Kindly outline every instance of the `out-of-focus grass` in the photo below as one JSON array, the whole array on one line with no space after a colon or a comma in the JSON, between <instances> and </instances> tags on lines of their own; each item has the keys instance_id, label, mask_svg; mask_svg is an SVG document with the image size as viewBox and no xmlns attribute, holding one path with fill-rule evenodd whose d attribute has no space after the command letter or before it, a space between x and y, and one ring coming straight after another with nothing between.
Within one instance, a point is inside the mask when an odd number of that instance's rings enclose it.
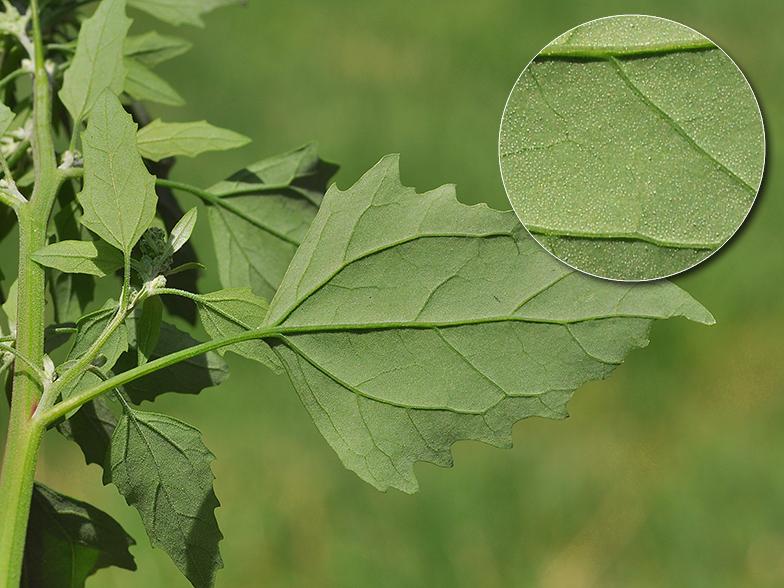
<instances>
[{"instance_id":1,"label":"out-of-focus grass","mask_svg":"<svg viewBox=\"0 0 784 588\"><path fill-rule=\"evenodd\" d=\"M768 155L763 192L742 231L712 259L674 280L714 312L718 324L708 328L677 319L653 326L650 348L633 352L609 380L588 384L576 392L567 421L526 420L515 427L515 448L506 452L474 443L456 444L454 470L417 465L422 491L414 496L378 493L345 469L317 432L287 382L253 363L229 356L233 375L224 385L193 398L164 398L144 408L176 416L201 428L206 443L218 457L214 464L226 569L218 574L218 586L453 587L772 587L784 585L784 311L782 159L777 147L784 120L784 4L776 0L647 2L517 2L512 0L412 2L311 1L284 3L252 1L247 8L225 8L207 17L207 29L171 29L138 15L137 26L189 37L196 45L190 53L158 69L189 102L188 108L153 110L168 121L204 120L248 134L255 142L239 151L178 162L172 177L205 186L252 161L318 139L323 155L343 165L336 182L345 189L387 152L400 152L403 182L421 191L452 181L462 201L508 208L498 169L497 132L506 97L526 63L555 36L587 20L624 12L670 17L705 34L727 51L749 77L765 115ZM79 451L51 433L43 448L38 475L42 482L110 511L137 539L138 572L102 571L90 582L94 586L188 586L161 550L151 550L138 518L112 487L102 488L98 466L84 467ZM204 215L197 228L197 244L210 270L201 287L218 288Z\"/></svg>"}]
</instances>

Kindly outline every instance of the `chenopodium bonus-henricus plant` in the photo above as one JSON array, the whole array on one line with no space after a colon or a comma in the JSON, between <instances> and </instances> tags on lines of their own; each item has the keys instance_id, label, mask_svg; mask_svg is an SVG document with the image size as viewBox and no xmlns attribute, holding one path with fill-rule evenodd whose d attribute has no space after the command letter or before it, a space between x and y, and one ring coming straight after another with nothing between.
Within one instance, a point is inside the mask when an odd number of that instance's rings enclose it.
<instances>
[{"instance_id":1,"label":"chenopodium bonus-henricus plant","mask_svg":"<svg viewBox=\"0 0 784 588\"><path fill-rule=\"evenodd\" d=\"M52 428L80 446L87 462L103 465L104 476L139 512L152 544L163 548L194 587L212 586L221 562L210 461L213 457L194 428L172 417L135 408L167 392L193 394L223 381L228 370L220 354L228 350L289 376L312 420L348 468L379 489L417 490L412 467L416 460L451 466L450 445L468 438L503 447L511 446L511 425L528 416L563 418L570 394L584 381L607 377L633 347L645 346L652 321L678 315L707 324L714 320L704 308L670 282L616 283L590 278L559 263L535 243L511 213L459 204L450 185L420 195L400 183L397 156L386 156L350 189L325 188L338 167L320 159L313 145L258 162L206 190L167 179L172 157L240 146L249 139L205 123L151 122L140 102L182 103L175 90L152 71L155 65L188 49L187 41L153 32L129 37L125 0L103 0L88 19L75 12L81 1L54 0L22 6L2 0L0 61L2 166L0 237L7 237L17 223L19 240L18 280L6 276L0 349L11 411L0 488L0 587L76 587L103 566L136 567L128 548L135 542L106 512L33 481L36 459L43 434ZM204 294L197 291L194 271L201 267L188 241L198 217L194 207L184 214L171 191L198 198L206 205L224 290ZM128 4L174 24L201 24L200 14L231 0L128 0ZM212 340L200 342L164 320L165 311L193 322L198 318ZM90 313L97 279L112 280L121 275L117 296Z\"/></svg>"}]
</instances>

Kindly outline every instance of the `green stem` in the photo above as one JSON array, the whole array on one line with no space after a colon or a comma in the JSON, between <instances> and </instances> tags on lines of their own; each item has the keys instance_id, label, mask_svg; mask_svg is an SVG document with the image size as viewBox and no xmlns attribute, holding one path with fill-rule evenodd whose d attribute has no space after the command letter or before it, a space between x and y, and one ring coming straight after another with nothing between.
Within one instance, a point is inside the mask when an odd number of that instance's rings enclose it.
<instances>
[{"instance_id":1,"label":"green stem","mask_svg":"<svg viewBox=\"0 0 784 588\"><path fill-rule=\"evenodd\" d=\"M33 28L33 38L35 62L33 114L34 121L33 154L35 169L35 183L30 202L21 204L17 210L19 222L19 264L16 350L40 369L43 365L44 343L45 278L44 269L30 258L30 254L46 245L46 228L59 183L50 124L51 119L50 90L49 80L44 67L44 52L40 27L37 0L32 0L30 6ZM30 370L18 363L15 373L7 440L0 483L0 502L2 509L0 520L0 588L19 588L26 534L38 449L45 429L39 420L32 418L42 393L41 385Z\"/></svg>"},{"instance_id":2,"label":"green stem","mask_svg":"<svg viewBox=\"0 0 784 588\"><path fill-rule=\"evenodd\" d=\"M29 72L24 69L19 69L12 72L0 80L0 89L1 89L10 82L19 77L29 73Z\"/></svg>"},{"instance_id":3,"label":"green stem","mask_svg":"<svg viewBox=\"0 0 784 588\"><path fill-rule=\"evenodd\" d=\"M36 376L40 384L43 382L45 377L43 371L30 359L25 356L20 352L16 349L10 346L0 343L0 349L8 352L12 354L16 357L24 362L31 370Z\"/></svg>"},{"instance_id":4,"label":"green stem","mask_svg":"<svg viewBox=\"0 0 784 588\"><path fill-rule=\"evenodd\" d=\"M254 218L248 215L243 211L232 204L228 199L219 197L209 192L190 185L161 178L156 178L156 185L167 188L185 191L200 198L207 203L223 208L236 215L244 220L284 241L292 244L298 247L301 243L297 240ZM234 192L232 192L232 196L246 194L257 194L264 189L260 187L254 186L254 187Z\"/></svg>"},{"instance_id":5,"label":"green stem","mask_svg":"<svg viewBox=\"0 0 784 588\"><path fill-rule=\"evenodd\" d=\"M54 422L89 401L112 389L120 387L134 380L152 373L169 366L204 353L242 342L272 336L274 332L265 330L251 330L240 334L210 341L164 356L110 378L98 385L74 396L37 415L35 420L46 426Z\"/></svg>"}]
</instances>

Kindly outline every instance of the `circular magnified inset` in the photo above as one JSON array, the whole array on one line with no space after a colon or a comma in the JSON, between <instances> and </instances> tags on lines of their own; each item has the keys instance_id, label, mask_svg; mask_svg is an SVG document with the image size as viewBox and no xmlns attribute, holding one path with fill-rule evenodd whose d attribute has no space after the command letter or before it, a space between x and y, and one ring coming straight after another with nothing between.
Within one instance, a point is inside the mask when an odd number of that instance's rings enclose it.
<instances>
[{"instance_id":1,"label":"circular magnified inset","mask_svg":"<svg viewBox=\"0 0 784 588\"><path fill-rule=\"evenodd\" d=\"M608 279L638 281L667 277L694 266L716 252L739 228L756 198L764 169L765 141L761 113L750 86L734 62L709 39L687 27L665 19L638 15L607 17L578 26L547 45L522 73L509 96L502 119L499 142L500 167L507 194L518 217L537 241L561 261L583 272Z\"/></svg>"}]
</instances>

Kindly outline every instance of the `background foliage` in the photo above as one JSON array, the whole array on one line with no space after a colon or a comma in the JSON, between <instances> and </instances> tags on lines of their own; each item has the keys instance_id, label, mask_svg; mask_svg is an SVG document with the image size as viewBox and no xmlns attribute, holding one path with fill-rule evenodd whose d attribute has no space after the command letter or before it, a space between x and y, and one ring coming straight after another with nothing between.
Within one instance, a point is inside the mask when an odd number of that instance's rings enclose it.
<instances>
[{"instance_id":1,"label":"background foliage","mask_svg":"<svg viewBox=\"0 0 784 588\"><path fill-rule=\"evenodd\" d=\"M223 505L215 512L226 538L221 544L226 566L218 575L217 586L575 586L778 586L784 583L784 350L781 334L784 318L782 156L777 146L784 122L784 36L784 5L776 0L539 2L525 1L303 1L286 3L254 1L246 8L223 8L205 17L207 29L166 27L133 10L133 32L151 29L192 39L192 51L156 69L189 103L184 109L152 108L152 114L173 121L207 120L255 139L241 150L178 162L170 177L207 187L246 163L318 140L324 157L342 164L336 183L345 190L387 152L401 152L402 182L421 191L454 181L461 201L508 209L498 168L497 132L504 103L519 73L544 45L569 28L601 16L634 12L670 18L699 30L725 50L748 76L767 123L767 162L761 195L741 231L713 258L673 280L713 312L718 324L709 328L679 320L654 325L649 350L632 353L611 379L582 386L569 405L568 421L527 420L515 426L515 449L504 452L472 442L456 445L454 470L418 464L419 495L381 494L345 469L317 431L287 381L245 359L228 355L232 378L192 400L162 397L153 408L197 425L214 454L215 490ZM138 516L115 491L102 487L99 466L84 467L79 448L50 433L44 442L37 479L111 513L136 539L138 571L102 570L89 582L96 586L189 585L162 551L150 549ZM201 284L202 292L219 288L205 215L200 213L195 244L209 270ZM6 244L0 254L4 260L14 257ZM196 203L181 197L185 209ZM3 274L15 273L4 261Z\"/></svg>"}]
</instances>

